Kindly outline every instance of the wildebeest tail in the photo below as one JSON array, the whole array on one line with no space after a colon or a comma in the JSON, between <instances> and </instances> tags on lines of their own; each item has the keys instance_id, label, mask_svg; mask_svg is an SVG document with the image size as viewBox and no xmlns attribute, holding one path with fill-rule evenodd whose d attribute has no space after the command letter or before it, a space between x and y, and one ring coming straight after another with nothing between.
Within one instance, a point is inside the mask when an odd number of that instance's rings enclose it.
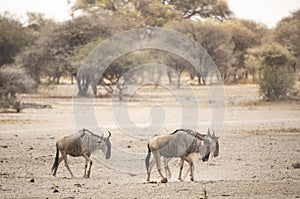
<instances>
[{"instance_id":1,"label":"wildebeest tail","mask_svg":"<svg viewBox=\"0 0 300 199\"><path fill-rule=\"evenodd\" d=\"M56 155L54 163L52 167L52 172L58 167L59 163L59 150L57 144L56 145Z\"/></svg>"},{"instance_id":2,"label":"wildebeest tail","mask_svg":"<svg viewBox=\"0 0 300 199\"><path fill-rule=\"evenodd\" d=\"M148 171L150 156L151 158L151 151L149 145L150 144L147 145L148 149L148 153L146 157L145 162L146 170Z\"/></svg>"}]
</instances>

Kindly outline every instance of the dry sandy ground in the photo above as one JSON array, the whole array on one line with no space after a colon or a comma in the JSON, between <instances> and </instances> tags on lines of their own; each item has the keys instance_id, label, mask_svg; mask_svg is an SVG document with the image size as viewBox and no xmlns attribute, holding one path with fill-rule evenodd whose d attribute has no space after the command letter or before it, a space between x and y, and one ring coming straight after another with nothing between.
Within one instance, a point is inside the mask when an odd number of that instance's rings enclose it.
<instances>
[{"instance_id":1,"label":"dry sandy ground","mask_svg":"<svg viewBox=\"0 0 300 199\"><path fill-rule=\"evenodd\" d=\"M263 103L258 101L257 92L257 87L253 85L244 85L240 86L226 86L226 113L224 129L220 139L220 156L203 164L195 157L195 181L191 182L187 173L187 164L185 166L183 183L177 180L178 170L178 159L171 162L172 177L167 184L157 183L145 184L146 176L143 163L147 151L145 138L138 138L125 132L120 129L112 112L111 99L96 99L93 106L97 120L105 134L108 128L112 133L111 140L113 147L111 160L98 160L103 154L98 154L93 157L94 161L91 177L87 179L82 177L84 162L83 158L69 158L70 166L77 178L71 178L63 163L58 170L57 177L51 176L51 168L54 160L56 140L65 135L75 132L79 125L74 119L78 113L73 109L73 100L69 98L44 98L28 96L23 98L25 102L51 105L52 109L26 109L21 113L4 113L0 114L1 131L0 136L0 198L204 198L204 191L209 198L300 198L300 169L292 168L292 163L300 162L300 102ZM159 133L169 133L181 126L178 114L181 108L177 101L172 98L173 94L163 89L151 89L138 90L127 108L133 122L138 125L136 130L132 127L132 133L137 133L141 130L150 131L145 124L151 123L150 108L154 105L160 104L165 112L165 122ZM207 97L203 96L196 98L201 102L198 106L201 123L198 130L203 131L208 127L211 116L211 108ZM151 177L155 182L160 180L156 170L154 170ZM113 108L122 109L124 105L116 103ZM203 93L205 89L196 87L197 92ZM194 109L193 104L187 104L186 108ZM185 88L178 92L185 96ZM83 99L78 99L83 105L87 102ZM138 154L132 158L129 154Z\"/></svg>"}]
</instances>

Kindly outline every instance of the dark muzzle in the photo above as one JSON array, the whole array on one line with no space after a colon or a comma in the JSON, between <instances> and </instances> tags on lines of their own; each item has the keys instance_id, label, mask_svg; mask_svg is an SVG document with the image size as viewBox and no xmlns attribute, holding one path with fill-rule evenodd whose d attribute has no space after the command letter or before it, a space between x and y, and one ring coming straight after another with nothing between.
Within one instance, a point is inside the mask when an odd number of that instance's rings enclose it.
<instances>
[{"instance_id":1,"label":"dark muzzle","mask_svg":"<svg viewBox=\"0 0 300 199\"><path fill-rule=\"evenodd\" d=\"M203 162L208 161L210 154L211 153L207 153L202 159Z\"/></svg>"}]
</instances>

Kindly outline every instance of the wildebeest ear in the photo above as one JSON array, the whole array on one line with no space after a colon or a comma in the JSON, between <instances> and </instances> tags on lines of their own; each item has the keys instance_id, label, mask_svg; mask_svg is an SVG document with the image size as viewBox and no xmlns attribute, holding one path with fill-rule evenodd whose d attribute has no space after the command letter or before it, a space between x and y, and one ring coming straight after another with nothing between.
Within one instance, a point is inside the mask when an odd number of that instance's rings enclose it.
<instances>
[{"instance_id":1,"label":"wildebeest ear","mask_svg":"<svg viewBox=\"0 0 300 199\"><path fill-rule=\"evenodd\" d=\"M111 136L111 133L112 132L108 131L109 134L107 138L108 140Z\"/></svg>"}]
</instances>

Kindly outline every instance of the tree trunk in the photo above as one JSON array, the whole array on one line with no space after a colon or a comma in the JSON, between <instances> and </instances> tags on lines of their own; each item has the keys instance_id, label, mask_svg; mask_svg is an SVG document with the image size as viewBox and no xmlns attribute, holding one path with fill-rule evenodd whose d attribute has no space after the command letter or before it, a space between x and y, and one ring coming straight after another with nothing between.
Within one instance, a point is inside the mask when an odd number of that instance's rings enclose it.
<instances>
[{"instance_id":1,"label":"tree trunk","mask_svg":"<svg viewBox=\"0 0 300 199\"><path fill-rule=\"evenodd\" d=\"M178 71L177 76L177 88L180 88L181 84L180 86L181 75L181 71Z\"/></svg>"}]
</instances>

